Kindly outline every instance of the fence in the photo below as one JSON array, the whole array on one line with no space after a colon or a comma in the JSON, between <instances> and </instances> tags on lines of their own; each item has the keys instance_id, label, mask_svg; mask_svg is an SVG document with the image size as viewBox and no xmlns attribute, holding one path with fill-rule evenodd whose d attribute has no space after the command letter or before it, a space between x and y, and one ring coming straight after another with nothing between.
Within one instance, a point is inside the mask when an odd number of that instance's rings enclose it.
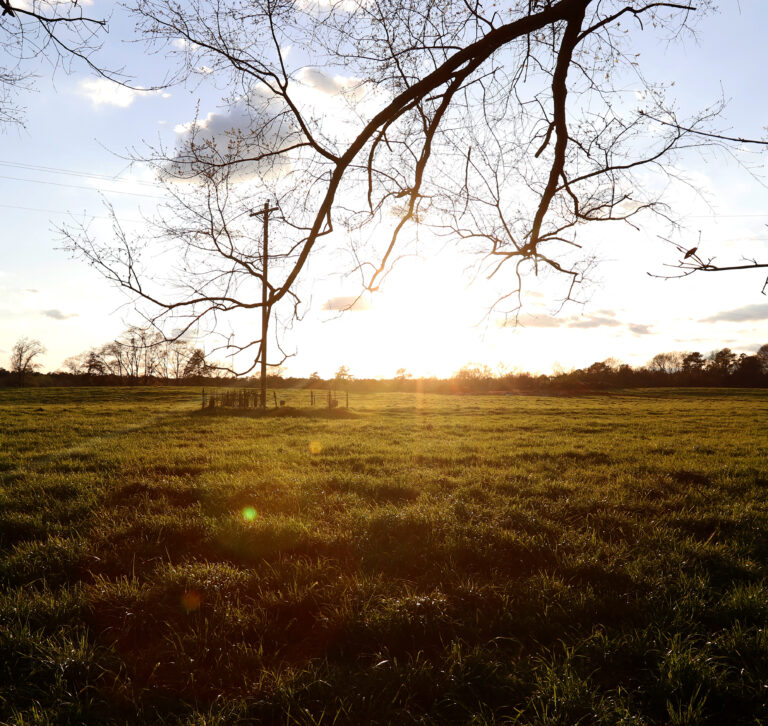
<instances>
[{"instance_id":1,"label":"fence","mask_svg":"<svg viewBox=\"0 0 768 726\"><path fill-rule=\"evenodd\" d=\"M330 408L341 407L349 408L349 391L342 392L329 390L319 391L303 389L268 389L266 404L269 408L288 407L300 408L317 406ZM261 394L260 389L252 388L238 388L210 389L202 388L202 409L222 408L229 409L261 409Z\"/></svg>"}]
</instances>

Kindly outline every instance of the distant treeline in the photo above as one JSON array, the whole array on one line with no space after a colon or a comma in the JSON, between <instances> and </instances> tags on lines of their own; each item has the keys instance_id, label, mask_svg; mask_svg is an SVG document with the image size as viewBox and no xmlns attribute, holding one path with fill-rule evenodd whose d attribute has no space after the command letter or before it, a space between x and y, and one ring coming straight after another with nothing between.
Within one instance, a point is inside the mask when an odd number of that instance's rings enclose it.
<instances>
[{"instance_id":1,"label":"distant treeline","mask_svg":"<svg viewBox=\"0 0 768 726\"><path fill-rule=\"evenodd\" d=\"M494 375L488 368L467 367L447 382L460 390L475 391L582 391L618 388L669 387L768 387L768 344L761 346L756 354L735 353L727 347L705 356L698 352L673 352L656 354L645 366L633 367L613 359L597 362L585 368L558 372L551 375L535 375L517 372Z\"/></svg>"},{"instance_id":2,"label":"distant treeline","mask_svg":"<svg viewBox=\"0 0 768 726\"><path fill-rule=\"evenodd\" d=\"M768 387L768 344L764 344L755 354L736 353L727 347L704 356L699 352L673 352L656 354L645 366L632 367L614 359L596 362L586 368L540 375L523 372L497 372L486 366L466 366L450 378L414 378L403 368L391 379L356 379L347 367L342 365L333 378L323 379L315 372L308 378L285 377L279 370L268 378L269 388L293 388L332 389L363 392L418 391L441 393L500 392L576 392L620 388L670 386L679 387ZM168 342L158 333L139 328L131 328L116 340L67 359L62 370L50 373L35 372L30 366L21 377L17 366L10 371L0 367L0 386L24 385L37 386L142 385L169 384L213 386L259 386L259 377L235 377L221 366L207 361L203 350L183 341Z\"/></svg>"},{"instance_id":3,"label":"distant treeline","mask_svg":"<svg viewBox=\"0 0 768 726\"><path fill-rule=\"evenodd\" d=\"M597 362L585 368L559 372L549 375L537 375L525 372L496 372L486 366L466 366L449 379L427 378L412 378L402 369L394 379L380 381L351 379L342 382L337 379L325 383L329 385L342 385L349 390L414 391L455 393L508 392L533 393L573 393L624 388L667 387L768 387L768 343L752 355L735 353L728 347L705 356L698 352L673 352L657 354L645 366L633 367L613 359Z\"/></svg>"}]
</instances>

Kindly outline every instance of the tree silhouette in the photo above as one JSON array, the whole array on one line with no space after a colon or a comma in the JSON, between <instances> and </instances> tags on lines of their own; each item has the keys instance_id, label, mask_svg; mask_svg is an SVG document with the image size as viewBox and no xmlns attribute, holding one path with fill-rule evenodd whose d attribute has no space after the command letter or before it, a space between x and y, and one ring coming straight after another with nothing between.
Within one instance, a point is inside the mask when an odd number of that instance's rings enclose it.
<instances>
[{"instance_id":1,"label":"tree silhouette","mask_svg":"<svg viewBox=\"0 0 768 726\"><path fill-rule=\"evenodd\" d=\"M408 379L412 378L412 374L408 372L406 368L398 368L395 375L393 380L400 381L404 381Z\"/></svg>"},{"instance_id":2,"label":"tree silhouette","mask_svg":"<svg viewBox=\"0 0 768 726\"><path fill-rule=\"evenodd\" d=\"M666 374L674 373L681 370L683 363L683 354L675 352L657 353L651 360L647 367L651 370Z\"/></svg>"},{"instance_id":3,"label":"tree silhouette","mask_svg":"<svg viewBox=\"0 0 768 726\"><path fill-rule=\"evenodd\" d=\"M122 82L119 74L108 71L93 61L93 55L99 48L106 30L106 20L89 17L83 13L76 0L38 0L34 2L23 2L15 0L1 0L0 7L3 11L0 17L0 46L3 56L0 62L0 124L23 124L23 111L16 101L19 92L30 88L35 77L39 75L41 62L47 62L54 71L61 66L68 69L73 61L80 62L98 74L117 82Z\"/></svg>"},{"instance_id":4,"label":"tree silhouette","mask_svg":"<svg viewBox=\"0 0 768 726\"><path fill-rule=\"evenodd\" d=\"M342 229L360 236L367 224L385 230L352 249L363 287L375 291L414 235L424 228L477 256L477 273L500 280L501 293L492 308L514 317L522 304L525 276L546 273L563 281L562 298L570 299L594 262L589 246L591 228L606 221L636 225L652 212L668 218L669 210L641 176L649 170L664 174L677 152L696 144L715 143L706 133L717 106L689 119L679 119L660 85L643 81L632 52L636 32L648 28L671 38L686 34L694 17L708 11L713 3L618 0L515 0L504 4L480 0L348 0L328 3L273 0L198 2L191 6L167 0L137 0L135 8L143 35L160 46L184 40L180 75L187 78L202 68L230 83L234 126L225 130L205 119L195 122L179 149L157 149L150 159L176 199L160 223L160 245L175 245L176 285L153 284L152 256L140 254L154 236L137 241L119 230L114 245L92 238L86 230L64 230L70 245L109 278L145 303L151 320L182 319L184 328L210 320L212 327L234 311L259 309L261 284L268 286L267 306L271 312L282 301L299 302L296 286L311 257L324 254L335 268L333 232ZM247 216L267 200L275 200L285 263L280 274L265 281ZM623 83L630 75L643 100L625 92ZM241 344L226 339L233 352L248 350L260 341Z\"/></svg>"},{"instance_id":5,"label":"tree silhouette","mask_svg":"<svg viewBox=\"0 0 768 726\"><path fill-rule=\"evenodd\" d=\"M743 355L739 360L736 368L733 373L733 377L738 386L759 386L764 380L763 366L759 357L755 355L751 356Z\"/></svg>"},{"instance_id":6,"label":"tree silhouette","mask_svg":"<svg viewBox=\"0 0 768 726\"><path fill-rule=\"evenodd\" d=\"M758 350L756 354L761 363L763 371L768 375L768 344L763 344Z\"/></svg>"},{"instance_id":7,"label":"tree silhouette","mask_svg":"<svg viewBox=\"0 0 768 726\"><path fill-rule=\"evenodd\" d=\"M13 346L10 357L11 371L16 374L18 383L21 387L25 383L27 376L39 367L39 365L36 359L45 353L45 349L39 340L26 337L22 337Z\"/></svg>"},{"instance_id":8,"label":"tree silhouette","mask_svg":"<svg viewBox=\"0 0 768 726\"><path fill-rule=\"evenodd\" d=\"M346 382L352 379L353 377L348 367L344 365L341 365L336 372L334 377L337 382Z\"/></svg>"},{"instance_id":9,"label":"tree silhouette","mask_svg":"<svg viewBox=\"0 0 768 726\"><path fill-rule=\"evenodd\" d=\"M682 366L681 370L685 373L689 374L692 373L698 373L704 370L706 363L705 359L700 352L696 351L685 354L682 360Z\"/></svg>"}]
</instances>

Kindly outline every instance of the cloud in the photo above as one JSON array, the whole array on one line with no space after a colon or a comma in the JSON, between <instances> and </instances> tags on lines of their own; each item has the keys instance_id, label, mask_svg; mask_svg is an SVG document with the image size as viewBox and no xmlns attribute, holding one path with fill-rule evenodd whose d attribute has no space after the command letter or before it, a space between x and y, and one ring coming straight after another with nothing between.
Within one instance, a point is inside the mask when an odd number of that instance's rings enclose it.
<instances>
[{"instance_id":1,"label":"cloud","mask_svg":"<svg viewBox=\"0 0 768 726\"><path fill-rule=\"evenodd\" d=\"M354 100L361 98L365 91L365 85L360 79L353 77L336 76L332 77L317 68L309 67L303 67L296 76L297 82L328 95L336 95L343 94Z\"/></svg>"},{"instance_id":2,"label":"cloud","mask_svg":"<svg viewBox=\"0 0 768 726\"><path fill-rule=\"evenodd\" d=\"M522 317L519 322L524 327L544 329L584 329L611 328L626 326L630 332L636 335L648 335L653 334L652 325L647 324L629 323L619 320L614 312L610 310L600 310L582 316L558 317L554 316Z\"/></svg>"},{"instance_id":3,"label":"cloud","mask_svg":"<svg viewBox=\"0 0 768 726\"><path fill-rule=\"evenodd\" d=\"M628 327L631 332L637 335L647 335L652 334L652 326L644 324L628 324Z\"/></svg>"},{"instance_id":4,"label":"cloud","mask_svg":"<svg viewBox=\"0 0 768 726\"><path fill-rule=\"evenodd\" d=\"M56 309L50 309L48 310L40 311L42 315L57 320L65 320L79 316L76 313L70 314L63 313L61 310Z\"/></svg>"},{"instance_id":5,"label":"cloud","mask_svg":"<svg viewBox=\"0 0 768 726\"><path fill-rule=\"evenodd\" d=\"M178 37L173 40L171 44L173 47L179 50L197 50L200 46L182 37Z\"/></svg>"},{"instance_id":6,"label":"cloud","mask_svg":"<svg viewBox=\"0 0 768 726\"><path fill-rule=\"evenodd\" d=\"M160 90L143 90L129 88L104 78L82 80L79 84L79 93L89 99L94 106L114 106L120 108L128 108L138 96L158 95L164 98L169 98L170 94Z\"/></svg>"},{"instance_id":7,"label":"cloud","mask_svg":"<svg viewBox=\"0 0 768 726\"><path fill-rule=\"evenodd\" d=\"M359 296L341 296L331 298L324 303L321 310L330 311L362 311L371 309L370 302Z\"/></svg>"},{"instance_id":8,"label":"cloud","mask_svg":"<svg viewBox=\"0 0 768 726\"><path fill-rule=\"evenodd\" d=\"M621 325L621 323L613 317L607 317L603 315L587 315L573 321L568 324L568 327L575 328L586 329L600 327L615 327Z\"/></svg>"},{"instance_id":9,"label":"cloud","mask_svg":"<svg viewBox=\"0 0 768 726\"><path fill-rule=\"evenodd\" d=\"M570 317L560 318L553 316L531 317L521 319L520 322L524 327L541 328L564 328L586 329L602 327L615 327L623 324L616 319L614 314L610 311L601 310L595 313L577 317Z\"/></svg>"},{"instance_id":10,"label":"cloud","mask_svg":"<svg viewBox=\"0 0 768 726\"><path fill-rule=\"evenodd\" d=\"M547 316L543 317L521 317L518 321L512 320L504 323L504 327L516 327L517 321L522 327L541 328L556 328L565 327L568 319L564 318L559 318L552 316Z\"/></svg>"},{"instance_id":11,"label":"cloud","mask_svg":"<svg viewBox=\"0 0 768 726\"><path fill-rule=\"evenodd\" d=\"M237 98L226 109L174 126L178 139L175 160L168 167L169 179L180 180L192 177L209 156L229 159L259 159L238 164L232 176L238 181L283 174L293 169L303 153L293 147L306 141L303 131L282 97L275 95L265 84L256 84L249 92ZM304 66L289 82L289 92L306 117L313 116L329 121L325 133L349 142L357 135L357 127L350 123L356 116L349 111L352 104L359 113L366 104L379 103L375 86L356 77L332 76L317 68ZM197 71L204 74L211 70L200 65Z\"/></svg>"},{"instance_id":12,"label":"cloud","mask_svg":"<svg viewBox=\"0 0 768 726\"><path fill-rule=\"evenodd\" d=\"M313 13L326 12L331 9L335 11L340 11L349 13L353 13L357 10L368 5L371 0L297 0L298 7L307 12Z\"/></svg>"},{"instance_id":13,"label":"cloud","mask_svg":"<svg viewBox=\"0 0 768 726\"><path fill-rule=\"evenodd\" d=\"M700 320L699 322L707 323L720 322L742 322L764 320L768 320L768 304L753 304L730 310L721 312Z\"/></svg>"},{"instance_id":14,"label":"cloud","mask_svg":"<svg viewBox=\"0 0 768 726\"><path fill-rule=\"evenodd\" d=\"M174 129L179 138L175 160L168 166L170 179L184 179L194 175L211 155L230 159L251 158L272 154L257 162L250 161L239 164L233 174L239 180L286 170L291 162L287 154L274 154L304 139L297 124L283 113L285 109L283 101L269 92L265 87L255 87L248 96L240 97L222 112L212 112L203 118L176 125Z\"/></svg>"},{"instance_id":15,"label":"cloud","mask_svg":"<svg viewBox=\"0 0 768 726\"><path fill-rule=\"evenodd\" d=\"M204 118L176 125L173 130L178 134L185 136L194 132L209 141L215 141L225 134L232 131L243 131L249 128L253 120L253 116L245 99L239 99L225 111L221 113L211 112ZM269 106L269 101L265 98L265 104Z\"/></svg>"}]
</instances>

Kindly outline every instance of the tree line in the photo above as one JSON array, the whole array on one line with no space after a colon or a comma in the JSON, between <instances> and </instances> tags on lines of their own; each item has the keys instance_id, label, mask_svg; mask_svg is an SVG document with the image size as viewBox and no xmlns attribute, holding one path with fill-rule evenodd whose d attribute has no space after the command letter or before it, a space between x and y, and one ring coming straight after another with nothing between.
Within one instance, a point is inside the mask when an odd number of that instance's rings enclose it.
<instances>
[{"instance_id":1,"label":"tree line","mask_svg":"<svg viewBox=\"0 0 768 726\"><path fill-rule=\"evenodd\" d=\"M668 352L656 354L645 366L633 367L614 358L593 363L588 367L539 375L522 371L494 370L487 366L467 365L450 378L425 377L415 378L404 368L399 368L391 379L357 379L346 365L341 365L332 378L324 379L316 371L308 377L286 377L282 368L275 368L267 378L270 387L335 388L360 391L375 390L442 392L477 392L510 391L534 392L583 391L617 388L672 386L720 387L725 386L768 387L768 344L764 344L754 354L738 353L727 347L705 355L699 352ZM207 360L203 349L183 340L167 341L159 331L132 326L114 340L66 359L58 371L39 374L39 359L46 351L41 341L22 337L13 346L10 357L10 370L0 367L0 386L21 385L61 386L80 385L144 385L178 383L201 385L256 386L260 380L259 376L235 378L224 365Z\"/></svg>"},{"instance_id":2,"label":"tree line","mask_svg":"<svg viewBox=\"0 0 768 726\"><path fill-rule=\"evenodd\" d=\"M39 375L39 359L46 350L40 341L26 337L18 340L13 346L10 358L10 370L0 368L0 385L24 385L34 380L41 385L129 385L191 381L218 376L218 365L207 361L204 350L185 340L167 340L160 332L132 325L114 340L66 359L58 371Z\"/></svg>"},{"instance_id":3,"label":"tree line","mask_svg":"<svg viewBox=\"0 0 768 726\"><path fill-rule=\"evenodd\" d=\"M456 389L467 391L516 390L529 391L582 391L624 388L667 387L768 387L768 344L764 344L753 354L737 353L726 347L704 355L699 352L668 352L656 354L645 366L633 367L614 358L596 362L587 367L566 371L561 370L549 375L535 375L525 372L507 372L495 373L486 366L464 367L451 381Z\"/></svg>"}]
</instances>

